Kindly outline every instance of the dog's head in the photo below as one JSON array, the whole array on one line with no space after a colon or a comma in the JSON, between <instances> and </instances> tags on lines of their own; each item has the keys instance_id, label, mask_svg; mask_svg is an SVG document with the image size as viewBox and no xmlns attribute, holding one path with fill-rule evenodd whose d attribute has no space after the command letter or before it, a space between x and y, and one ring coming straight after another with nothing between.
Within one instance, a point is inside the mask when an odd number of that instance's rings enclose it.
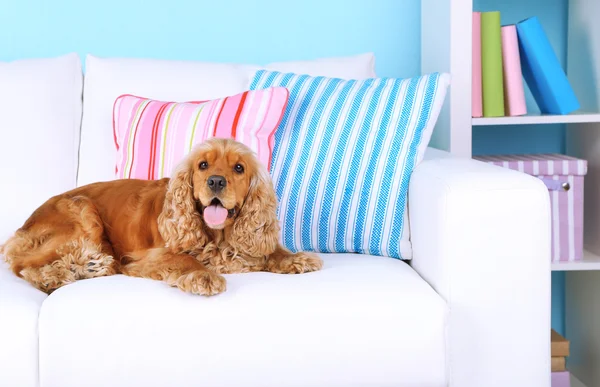
<instances>
[{"instance_id":1,"label":"dog's head","mask_svg":"<svg viewBox=\"0 0 600 387\"><path fill-rule=\"evenodd\" d=\"M232 224L249 196L251 184L256 182L260 173L259 168L252 153L248 148L237 142L222 140L210 140L197 148L195 152L195 162L192 162L193 176L192 175L193 197L197 202L197 206L207 226L213 229L222 229Z\"/></svg>"},{"instance_id":2,"label":"dog's head","mask_svg":"<svg viewBox=\"0 0 600 387\"><path fill-rule=\"evenodd\" d=\"M163 237L171 249L182 251L198 249L210 241L210 232L206 232L206 228L214 230L223 230L226 242L241 253L252 256L268 255L276 248L279 228L276 213L276 198L270 177L266 169L257 159L252 151L244 145L233 140L212 138L196 146L177 167L169 183L163 211L159 220L159 228Z\"/></svg>"}]
</instances>

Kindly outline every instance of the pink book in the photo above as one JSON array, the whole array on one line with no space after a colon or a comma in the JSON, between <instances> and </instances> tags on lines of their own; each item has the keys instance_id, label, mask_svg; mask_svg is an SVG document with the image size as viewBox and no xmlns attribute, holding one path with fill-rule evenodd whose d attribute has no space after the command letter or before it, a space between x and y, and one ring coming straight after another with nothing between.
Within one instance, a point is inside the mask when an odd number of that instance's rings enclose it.
<instances>
[{"instance_id":1,"label":"pink book","mask_svg":"<svg viewBox=\"0 0 600 387\"><path fill-rule=\"evenodd\" d=\"M527 112L521 67L517 33L515 24L501 27L504 86L506 115L511 116L517 116L527 114Z\"/></svg>"},{"instance_id":2,"label":"pink book","mask_svg":"<svg viewBox=\"0 0 600 387\"><path fill-rule=\"evenodd\" d=\"M472 17L472 94L472 117L483 117L482 96L482 78L481 55L481 12L473 12Z\"/></svg>"}]
</instances>

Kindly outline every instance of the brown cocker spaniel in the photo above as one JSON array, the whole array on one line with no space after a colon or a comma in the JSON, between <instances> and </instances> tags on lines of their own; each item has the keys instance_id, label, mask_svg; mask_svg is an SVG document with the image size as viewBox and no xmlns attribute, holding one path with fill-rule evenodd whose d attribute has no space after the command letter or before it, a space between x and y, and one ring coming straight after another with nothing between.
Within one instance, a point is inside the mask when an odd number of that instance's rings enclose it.
<instances>
[{"instance_id":1,"label":"brown cocker spaniel","mask_svg":"<svg viewBox=\"0 0 600 387\"><path fill-rule=\"evenodd\" d=\"M80 187L50 199L35 211L25 223L0 249L13 272L43 291L50 293L60 287L78 280L121 273L126 275L160 280L193 294L214 295L226 290L226 279L219 274L259 271L278 273L301 273L319 270L322 266L321 258L311 253L291 253L279 244L279 224L276 215L277 200L269 174L246 146L232 140L213 138L197 146L176 168L172 177L154 181L128 179L96 183Z\"/></svg>"}]
</instances>

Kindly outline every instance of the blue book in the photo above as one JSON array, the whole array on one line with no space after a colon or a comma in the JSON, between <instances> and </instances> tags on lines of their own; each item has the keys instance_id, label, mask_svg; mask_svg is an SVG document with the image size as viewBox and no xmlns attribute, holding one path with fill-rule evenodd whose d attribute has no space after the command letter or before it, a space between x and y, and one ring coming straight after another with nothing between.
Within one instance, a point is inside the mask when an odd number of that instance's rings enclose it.
<instances>
[{"instance_id":1,"label":"blue book","mask_svg":"<svg viewBox=\"0 0 600 387\"><path fill-rule=\"evenodd\" d=\"M553 49L537 17L532 17L517 23L517 29L522 71L525 80L542 113L549 114L564 115L579 109L580 105Z\"/></svg>"}]
</instances>

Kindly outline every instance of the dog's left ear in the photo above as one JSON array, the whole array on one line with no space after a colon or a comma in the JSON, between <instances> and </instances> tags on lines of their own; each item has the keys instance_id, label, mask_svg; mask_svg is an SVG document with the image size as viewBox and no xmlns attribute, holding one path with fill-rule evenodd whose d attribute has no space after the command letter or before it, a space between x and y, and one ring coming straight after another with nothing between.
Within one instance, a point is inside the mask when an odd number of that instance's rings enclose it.
<instances>
[{"instance_id":1,"label":"dog's left ear","mask_svg":"<svg viewBox=\"0 0 600 387\"><path fill-rule=\"evenodd\" d=\"M269 173L262 165L257 165L256 172L251 180L248 194L244 203L233 225L231 234L228 238L231 246L240 253L253 257L260 257L267 256L273 253L278 246L279 236L279 224L276 213L277 207L277 199Z\"/></svg>"}]
</instances>

